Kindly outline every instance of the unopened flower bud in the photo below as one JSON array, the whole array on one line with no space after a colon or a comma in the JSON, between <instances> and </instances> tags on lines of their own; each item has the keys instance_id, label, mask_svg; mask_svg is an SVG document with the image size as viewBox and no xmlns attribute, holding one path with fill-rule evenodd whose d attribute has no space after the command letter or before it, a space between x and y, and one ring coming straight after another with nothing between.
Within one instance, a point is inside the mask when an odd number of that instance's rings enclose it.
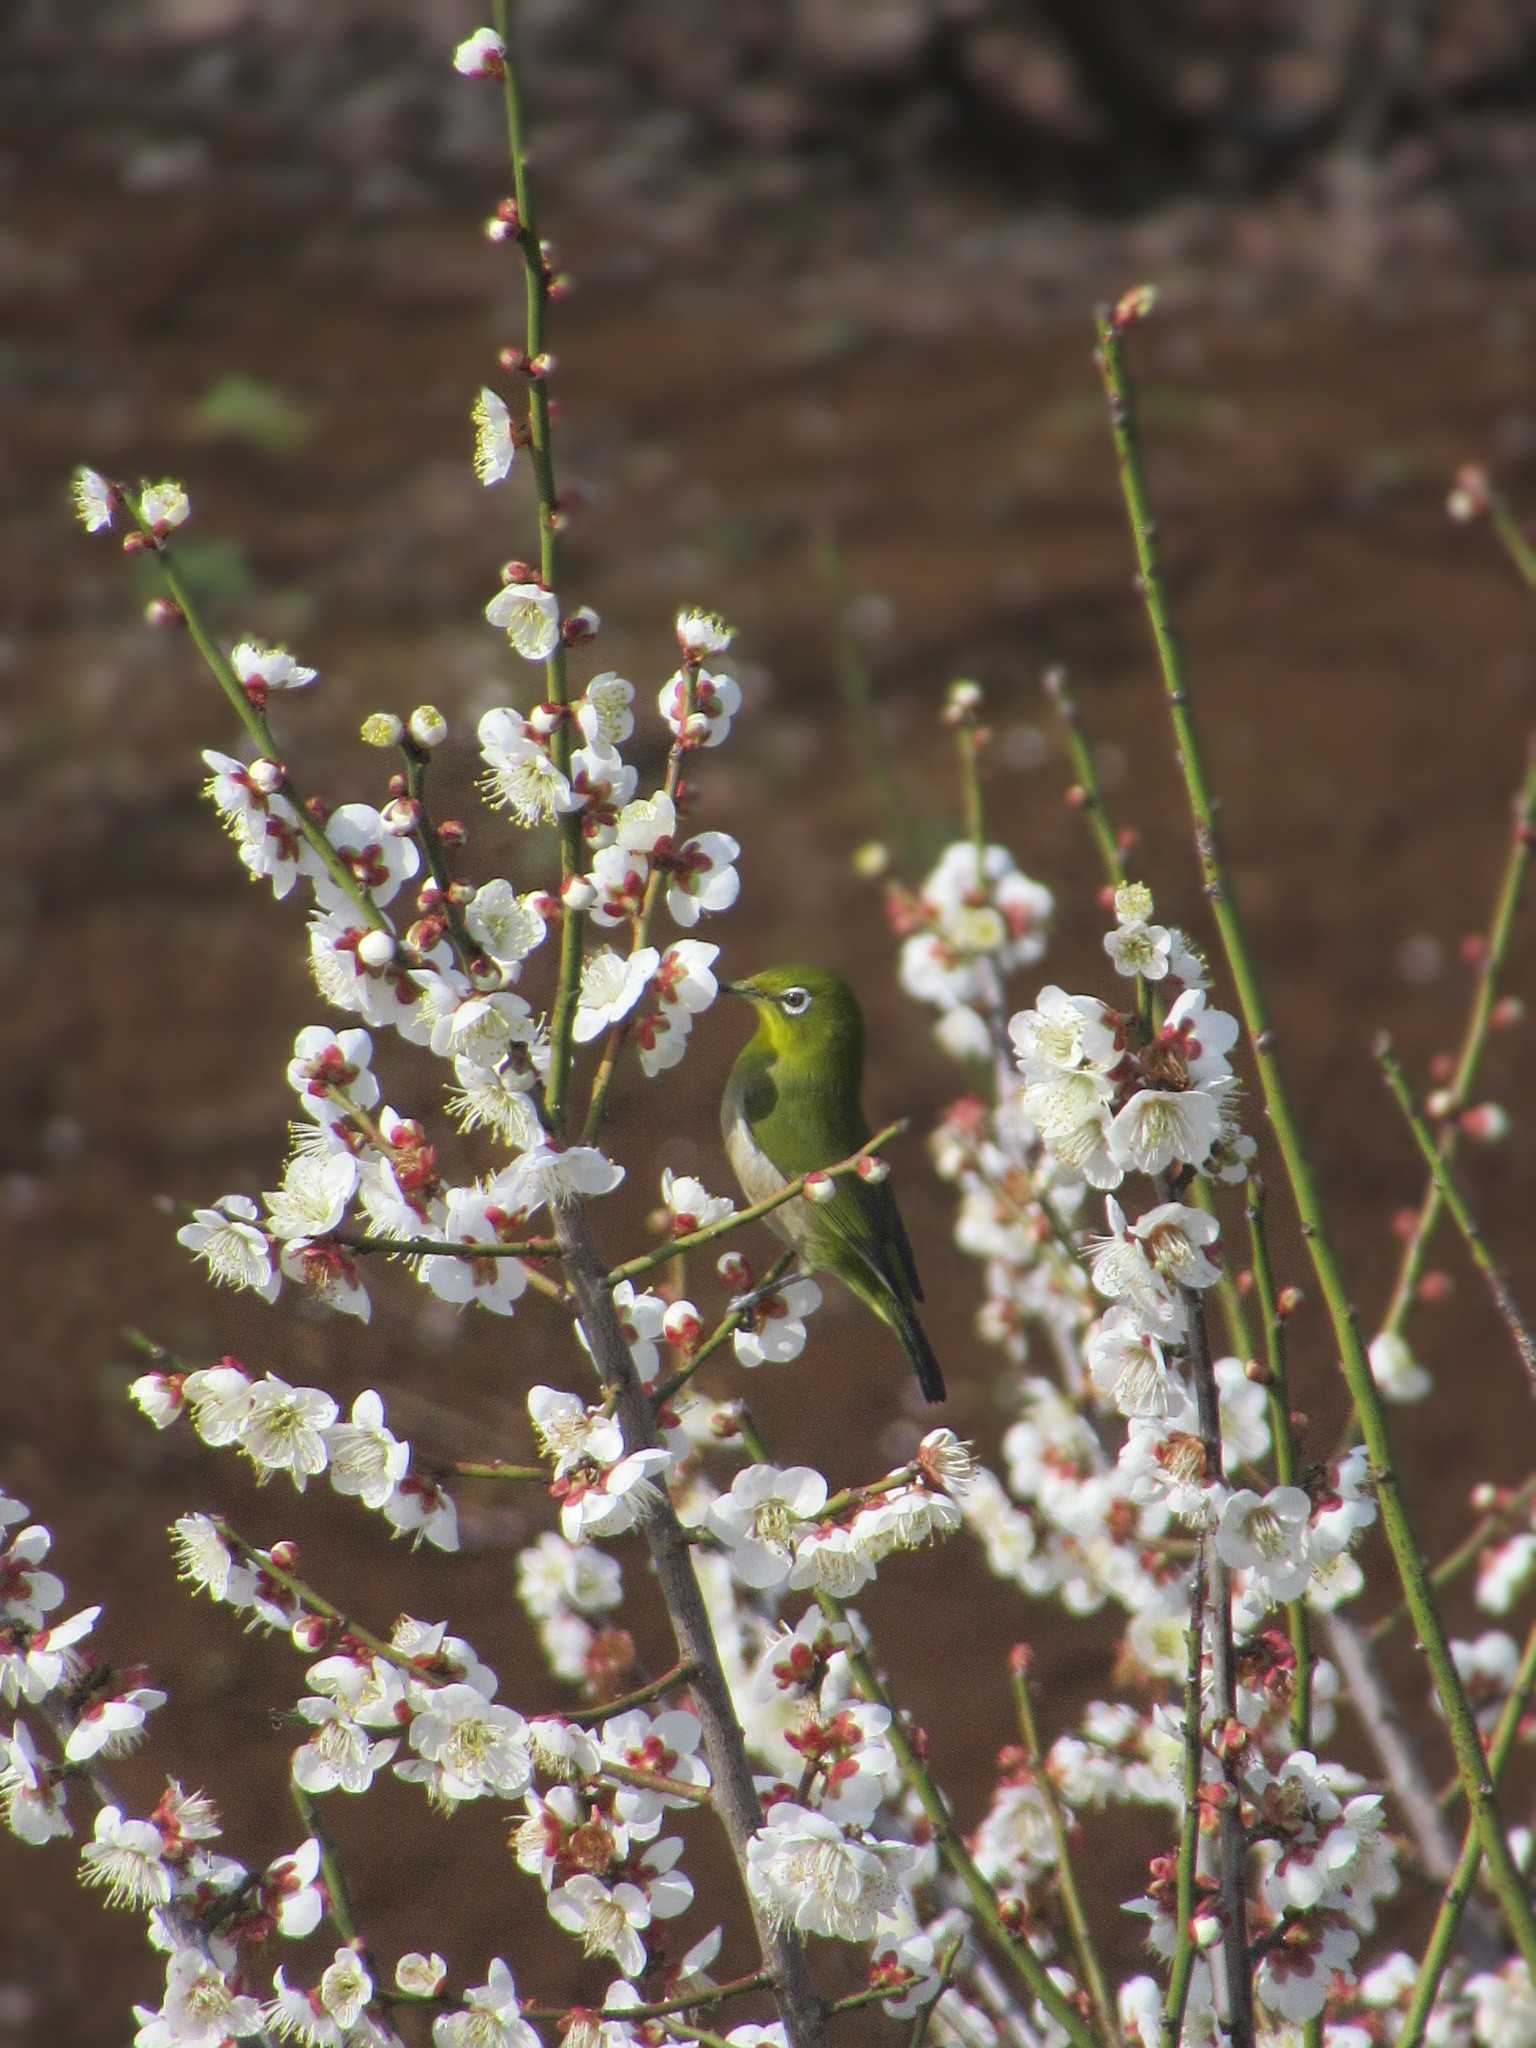
<instances>
[{"instance_id":1,"label":"unopened flower bud","mask_svg":"<svg viewBox=\"0 0 1536 2048\"><path fill-rule=\"evenodd\" d=\"M281 789L286 778L285 770L282 763L263 757L252 762L247 772L250 782L254 788L267 795L275 794Z\"/></svg>"},{"instance_id":2,"label":"unopened flower bud","mask_svg":"<svg viewBox=\"0 0 1536 2048\"><path fill-rule=\"evenodd\" d=\"M493 215L485 221L483 231L486 239L493 243L503 243L514 238L515 230L497 215Z\"/></svg>"},{"instance_id":3,"label":"unopened flower bud","mask_svg":"<svg viewBox=\"0 0 1536 2048\"><path fill-rule=\"evenodd\" d=\"M526 722L540 736L548 736L556 731L564 716L563 707L553 703L540 703L529 712Z\"/></svg>"},{"instance_id":4,"label":"unopened flower bud","mask_svg":"<svg viewBox=\"0 0 1536 2048\"><path fill-rule=\"evenodd\" d=\"M725 1285L736 1295L749 1291L753 1283L754 1275L749 1262L738 1252L726 1252L717 1260L717 1269Z\"/></svg>"},{"instance_id":5,"label":"unopened flower bud","mask_svg":"<svg viewBox=\"0 0 1536 2048\"><path fill-rule=\"evenodd\" d=\"M1202 1908L1192 1917L1189 1929L1191 1941L1198 1949L1209 1950L1217 1946L1223 1938L1223 1926L1218 1911L1212 1910L1208 1911Z\"/></svg>"},{"instance_id":6,"label":"unopened flower bud","mask_svg":"<svg viewBox=\"0 0 1536 2048\"><path fill-rule=\"evenodd\" d=\"M145 623L156 628L177 626L185 622L179 605L167 598L157 597L146 605L144 615Z\"/></svg>"},{"instance_id":7,"label":"unopened flower bud","mask_svg":"<svg viewBox=\"0 0 1536 2048\"><path fill-rule=\"evenodd\" d=\"M703 1336L703 1326L698 1310L692 1302L683 1299L670 1303L664 1313L662 1324L663 1333L669 1343L686 1351L695 1347Z\"/></svg>"},{"instance_id":8,"label":"unopened flower bud","mask_svg":"<svg viewBox=\"0 0 1536 2048\"><path fill-rule=\"evenodd\" d=\"M438 838L443 847L461 848L467 843L468 831L463 821L456 819L445 819L438 824L437 831Z\"/></svg>"},{"instance_id":9,"label":"unopened flower bud","mask_svg":"<svg viewBox=\"0 0 1536 2048\"><path fill-rule=\"evenodd\" d=\"M1425 1099L1425 1112L1432 1118L1443 1119L1449 1116L1455 1111L1456 1103L1454 1092L1449 1089L1436 1089Z\"/></svg>"},{"instance_id":10,"label":"unopened flower bud","mask_svg":"<svg viewBox=\"0 0 1536 2048\"><path fill-rule=\"evenodd\" d=\"M709 1419L709 1428L712 1435L721 1440L729 1440L738 1436L740 1427L739 1416L730 1407L720 1407L713 1411Z\"/></svg>"},{"instance_id":11,"label":"unopened flower bud","mask_svg":"<svg viewBox=\"0 0 1536 2048\"><path fill-rule=\"evenodd\" d=\"M527 562L514 558L502 563L499 573L502 584L541 584L537 573Z\"/></svg>"},{"instance_id":12,"label":"unopened flower bud","mask_svg":"<svg viewBox=\"0 0 1536 2048\"><path fill-rule=\"evenodd\" d=\"M561 896L564 906L574 912L583 912L592 908L598 899L598 892L587 876L575 873L567 877L562 885Z\"/></svg>"},{"instance_id":13,"label":"unopened flower bud","mask_svg":"<svg viewBox=\"0 0 1536 2048\"><path fill-rule=\"evenodd\" d=\"M1510 1117L1500 1104L1487 1102L1464 1110L1458 1118L1459 1127L1466 1136L1481 1142L1498 1142L1508 1135L1510 1127Z\"/></svg>"},{"instance_id":14,"label":"unopened flower bud","mask_svg":"<svg viewBox=\"0 0 1536 2048\"><path fill-rule=\"evenodd\" d=\"M707 739L712 729L712 723L708 715L701 711L695 711L688 716L683 725L683 735L685 739L696 744L701 743Z\"/></svg>"},{"instance_id":15,"label":"unopened flower bud","mask_svg":"<svg viewBox=\"0 0 1536 2048\"><path fill-rule=\"evenodd\" d=\"M461 880L450 883L446 892L447 900L456 907L466 907L475 897L478 892L476 886L470 882Z\"/></svg>"},{"instance_id":16,"label":"unopened flower bud","mask_svg":"<svg viewBox=\"0 0 1536 2048\"><path fill-rule=\"evenodd\" d=\"M416 920L408 929L405 935L405 943L412 950L423 955L430 954L442 940L445 929L445 919L440 915L429 915Z\"/></svg>"},{"instance_id":17,"label":"unopened flower bud","mask_svg":"<svg viewBox=\"0 0 1536 2048\"><path fill-rule=\"evenodd\" d=\"M553 354L547 351L542 351L526 360L525 373L535 381L541 381L552 375L557 367L557 360Z\"/></svg>"},{"instance_id":18,"label":"unopened flower bud","mask_svg":"<svg viewBox=\"0 0 1536 2048\"><path fill-rule=\"evenodd\" d=\"M947 697L950 708L963 713L973 712L981 705L983 693L979 683L971 679L956 679L948 685Z\"/></svg>"},{"instance_id":19,"label":"unopened flower bud","mask_svg":"<svg viewBox=\"0 0 1536 2048\"><path fill-rule=\"evenodd\" d=\"M430 750L436 748L448 737L448 721L435 706L425 704L417 707L410 714L408 725L411 738L419 747Z\"/></svg>"},{"instance_id":20,"label":"unopened flower bud","mask_svg":"<svg viewBox=\"0 0 1536 2048\"><path fill-rule=\"evenodd\" d=\"M1496 1002L1490 1014L1490 1023L1494 1029L1511 1029L1524 1020L1526 1006L1518 996L1503 996Z\"/></svg>"},{"instance_id":21,"label":"unopened flower bud","mask_svg":"<svg viewBox=\"0 0 1536 2048\"><path fill-rule=\"evenodd\" d=\"M384 807L381 816L385 828L392 836L409 837L419 828L422 815L422 806L416 800L402 796L395 798Z\"/></svg>"},{"instance_id":22,"label":"unopened flower bud","mask_svg":"<svg viewBox=\"0 0 1536 2048\"><path fill-rule=\"evenodd\" d=\"M1473 1511L1479 1514L1487 1514L1499 1505L1500 1489L1491 1482L1482 1482L1472 1488L1469 1498L1469 1504Z\"/></svg>"},{"instance_id":23,"label":"unopened flower bud","mask_svg":"<svg viewBox=\"0 0 1536 2048\"><path fill-rule=\"evenodd\" d=\"M547 295L552 302L562 303L569 298L575 289L575 281L570 272L560 272L550 278L547 287Z\"/></svg>"},{"instance_id":24,"label":"unopened flower bud","mask_svg":"<svg viewBox=\"0 0 1536 2048\"><path fill-rule=\"evenodd\" d=\"M823 1171L816 1170L804 1176L803 1193L807 1199L818 1204L825 1204L834 1200L837 1192L836 1184L832 1177Z\"/></svg>"},{"instance_id":25,"label":"unopened flower bud","mask_svg":"<svg viewBox=\"0 0 1536 2048\"><path fill-rule=\"evenodd\" d=\"M500 201L496 210L498 218L515 231L520 227L520 216L515 198L508 196Z\"/></svg>"},{"instance_id":26,"label":"unopened flower bud","mask_svg":"<svg viewBox=\"0 0 1536 2048\"><path fill-rule=\"evenodd\" d=\"M1458 943L1458 956L1465 965L1472 966L1480 966L1487 958L1488 946L1486 935L1480 932L1472 932L1464 935Z\"/></svg>"},{"instance_id":27,"label":"unopened flower bud","mask_svg":"<svg viewBox=\"0 0 1536 2048\"><path fill-rule=\"evenodd\" d=\"M290 1539L282 1539L272 1545L268 1554L272 1563L277 1569L290 1574L294 1571L299 1561L300 1552L297 1543Z\"/></svg>"},{"instance_id":28,"label":"unopened flower bud","mask_svg":"<svg viewBox=\"0 0 1536 2048\"><path fill-rule=\"evenodd\" d=\"M1304 1290L1294 1285L1289 1285L1279 1290L1276 1299L1276 1312L1282 1318L1288 1318L1293 1315L1304 1305L1306 1298Z\"/></svg>"},{"instance_id":29,"label":"unopened flower bud","mask_svg":"<svg viewBox=\"0 0 1536 2048\"><path fill-rule=\"evenodd\" d=\"M1454 1284L1450 1275L1442 1269L1434 1269L1424 1274L1417 1287L1416 1294L1419 1300L1430 1305L1438 1305L1449 1299L1454 1290Z\"/></svg>"},{"instance_id":30,"label":"unopened flower bud","mask_svg":"<svg viewBox=\"0 0 1536 2048\"><path fill-rule=\"evenodd\" d=\"M521 348L514 346L507 346L500 351L497 358L499 367L507 374L515 374L521 371L525 360L525 353Z\"/></svg>"},{"instance_id":31,"label":"unopened flower bud","mask_svg":"<svg viewBox=\"0 0 1536 2048\"><path fill-rule=\"evenodd\" d=\"M397 948L393 935L387 931L375 928L370 930L358 941L357 956L364 966L381 969L389 965L395 956Z\"/></svg>"},{"instance_id":32,"label":"unopened flower bud","mask_svg":"<svg viewBox=\"0 0 1536 2048\"><path fill-rule=\"evenodd\" d=\"M1250 1383L1267 1388L1272 1382L1272 1375L1266 1363L1258 1359L1248 1359L1244 1365L1244 1376Z\"/></svg>"},{"instance_id":33,"label":"unopened flower bud","mask_svg":"<svg viewBox=\"0 0 1536 2048\"><path fill-rule=\"evenodd\" d=\"M405 731L403 723L397 715L386 711L379 711L369 715L362 723L360 734L363 743L371 747L384 748L398 745Z\"/></svg>"},{"instance_id":34,"label":"unopened flower bud","mask_svg":"<svg viewBox=\"0 0 1536 2048\"><path fill-rule=\"evenodd\" d=\"M596 636L601 626L600 616L592 606L581 606L564 620L561 627L562 637L567 645L573 645Z\"/></svg>"},{"instance_id":35,"label":"unopened flower bud","mask_svg":"<svg viewBox=\"0 0 1536 2048\"><path fill-rule=\"evenodd\" d=\"M1447 514L1456 522L1465 523L1484 515L1489 510L1489 480L1486 470L1479 465L1467 464L1458 469L1446 505Z\"/></svg>"},{"instance_id":36,"label":"unopened flower bud","mask_svg":"<svg viewBox=\"0 0 1536 2048\"><path fill-rule=\"evenodd\" d=\"M1157 290L1153 285L1143 283L1127 290L1116 303L1111 316L1112 325L1120 330L1145 320L1153 312L1157 299Z\"/></svg>"},{"instance_id":37,"label":"unopened flower bud","mask_svg":"<svg viewBox=\"0 0 1536 2048\"><path fill-rule=\"evenodd\" d=\"M305 1614L296 1619L292 1631L292 1637L296 1646L308 1655L325 1648L330 1638L332 1625L321 1616Z\"/></svg>"},{"instance_id":38,"label":"unopened flower bud","mask_svg":"<svg viewBox=\"0 0 1536 2048\"><path fill-rule=\"evenodd\" d=\"M878 1184L888 1179L890 1171L889 1165L877 1155L869 1154L860 1158L856 1167L857 1176L869 1184Z\"/></svg>"}]
</instances>

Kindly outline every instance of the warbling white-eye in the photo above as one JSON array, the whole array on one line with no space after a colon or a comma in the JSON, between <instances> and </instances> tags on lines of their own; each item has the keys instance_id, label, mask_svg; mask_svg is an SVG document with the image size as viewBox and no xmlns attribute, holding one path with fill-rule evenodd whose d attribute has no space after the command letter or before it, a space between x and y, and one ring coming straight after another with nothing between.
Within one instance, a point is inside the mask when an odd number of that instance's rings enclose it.
<instances>
[{"instance_id":1,"label":"warbling white-eye","mask_svg":"<svg viewBox=\"0 0 1536 2048\"><path fill-rule=\"evenodd\" d=\"M863 1018L855 995L838 976L817 967L797 964L773 968L723 987L753 1003L757 1030L734 1064L721 1105L725 1147L744 1194L752 1204L769 1198L788 1181L851 1157L871 1136L860 1102L864 1044ZM922 1295L910 1243L888 1184L850 1176L839 1178L829 1201L794 1198L765 1219L795 1250L806 1271L831 1271L898 1335L928 1401L942 1401L946 1391L941 1370L914 1310Z\"/></svg>"}]
</instances>

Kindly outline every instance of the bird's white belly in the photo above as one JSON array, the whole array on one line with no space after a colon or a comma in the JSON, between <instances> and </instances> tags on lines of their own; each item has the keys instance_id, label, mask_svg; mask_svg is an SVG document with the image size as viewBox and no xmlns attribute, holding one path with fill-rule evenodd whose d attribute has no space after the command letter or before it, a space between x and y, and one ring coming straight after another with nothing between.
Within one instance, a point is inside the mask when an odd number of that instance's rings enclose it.
<instances>
[{"instance_id":1,"label":"bird's white belly","mask_svg":"<svg viewBox=\"0 0 1536 2048\"><path fill-rule=\"evenodd\" d=\"M724 1133L727 1155L748 1202L753 1205L772 1198L785 1186L789 1177L780 1172L755 1140L744 1118L738 1116ZM763 1219L779 1237L797 1250L804 1270L815 1269L814 1249L806 1226L809 1220L808 1205L798 1198L781 1205Z\"/></svg>"}]
</instances>

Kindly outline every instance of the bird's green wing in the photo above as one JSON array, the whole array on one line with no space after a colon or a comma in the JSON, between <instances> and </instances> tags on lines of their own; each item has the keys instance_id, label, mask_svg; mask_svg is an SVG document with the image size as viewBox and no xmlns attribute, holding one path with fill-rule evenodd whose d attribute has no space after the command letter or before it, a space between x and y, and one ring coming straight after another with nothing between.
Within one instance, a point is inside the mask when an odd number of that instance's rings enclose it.
<instances>
[{"instance_id":1,"label":"bird's green wing","mask_svg":"<svg viewBox=\"0 0 1536 2048\"><path fill-rule=\"evenodd\" d=\"M741 1103L758 1144L786 1180L842 1161L866 1144L871 1133L856 1099L830 1085L819 1074L790 1080L766 1064L741 1076ZM810 1255L856 1285L850 1274L862 1271L875 1289L888 1288L906 1303L923 1299L910 1243L890 1186L849 1177L839 1181L831 1201L806 1205L794 1233Z\"/></svg>"}]
</instances>

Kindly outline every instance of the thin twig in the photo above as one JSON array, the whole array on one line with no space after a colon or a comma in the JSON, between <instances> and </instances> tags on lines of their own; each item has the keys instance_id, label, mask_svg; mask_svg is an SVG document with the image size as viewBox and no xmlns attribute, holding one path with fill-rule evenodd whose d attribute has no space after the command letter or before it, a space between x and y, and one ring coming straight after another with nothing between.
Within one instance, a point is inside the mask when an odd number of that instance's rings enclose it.
<instances>
[{"instance_id":1,"label":"thin twig","mask_svg":"<svg viewBox=\"0 0 1536 2048\"><path fill-rule=\"evenodd\" d=\"M1460 1231L1475 1265L1484 1277L1496 1309L1509 1332L1533 1391L1536 1395L1536 1340L1513 1298L1509 1283L1498 1265L1460 1187L1452 1177L1449 1161L1415 1106L1406 1076L1386 1034L1379 1036L1374 1049L1386 1083L1403 1114L1442 1200Z\"/></svg>"}]
</instances>

